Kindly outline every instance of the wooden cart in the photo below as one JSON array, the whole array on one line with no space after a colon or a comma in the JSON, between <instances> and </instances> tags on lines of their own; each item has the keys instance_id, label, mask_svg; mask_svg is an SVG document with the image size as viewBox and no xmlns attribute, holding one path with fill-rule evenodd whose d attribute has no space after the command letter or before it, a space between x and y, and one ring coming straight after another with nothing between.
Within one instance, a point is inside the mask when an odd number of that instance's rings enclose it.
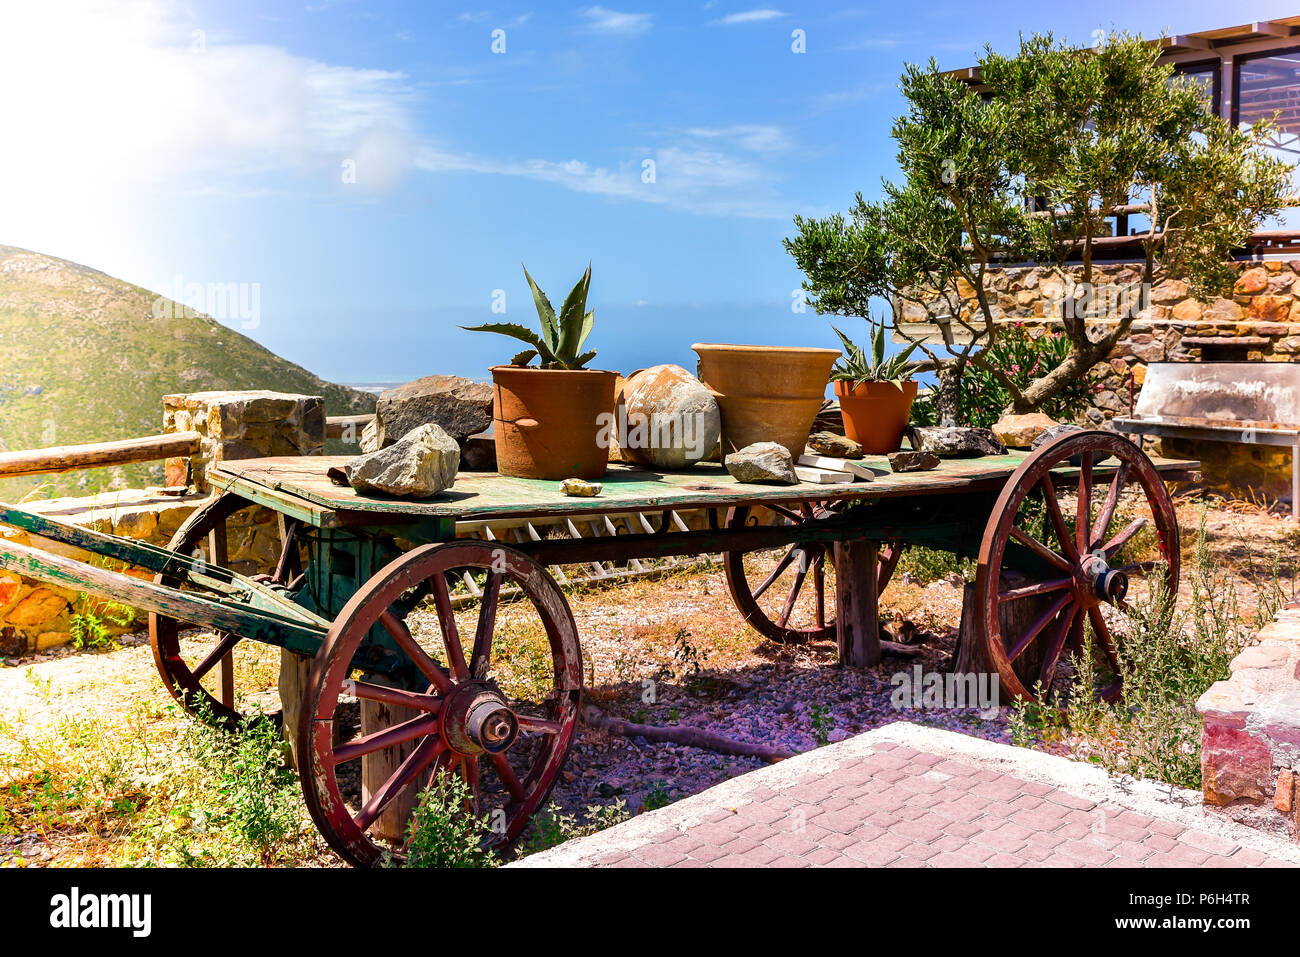
<instances>
[{"instance_id":1,"label":"wooden cart","mask_svg":"<svg viewBox=\"0 0 1300 957\"><path fill-rule=\"evenodd\" d=\"M1115 679L1106 694L1118 695L1124 671L1100 606L1122 604L1132 576L1160 576L1175 591L1179 572L1178 526L1165 482L1188 478L1195 463L1148 459L1129 439L1106 431L1074 432L1032 453L947 461L934 471L893 475L884 459L866 458L875 481L835 485L741 485L715 464L673 474L612 466L599 498L564 497L555 483L462 472L453 489L429 501L368 497L329 482L330 457L276 458L223 463L208 476L220 493L190 516L166 549L67 525L15 508L0 508L0 522L155 572L153 582L9 541L0 545L0 568L111 597L148 610L155 660L165 682L185 708L234 727L241 720L231 652L243 640L279 646L286 660L280 683L288 722L296 711L296 749L307 806L327 842L354 865L374 865L399 854L416 784L437 769L460 775L501 842L514 841L550 792L565 759L578 721L584 669L574 615L547 566L721 552L732 598L748 622L767 639L784 642L835 638L843 664L869 667L880 659L877 598L905 546L921 545L978 558L973 634L1009 697L1048 685L1066 648L1080 651L1090 633ZM627 533L597 538L544 538L514 544L456 538L458 521L558 516L574 523L620 515ZM282 549L275 573L250 579L225 569L227 521L249 507L272 509L280 518ZM533 640L543 647L526 689L503 690L496 666ZM193 627L215 632L211 645L193 654ZM669 518L687 510L702 518L690 527ZM530 617L531 633L510 624L521 612ZM1031 614L1005 612L1020 602L1032 603Z\"/></svg>"}]
</instances>

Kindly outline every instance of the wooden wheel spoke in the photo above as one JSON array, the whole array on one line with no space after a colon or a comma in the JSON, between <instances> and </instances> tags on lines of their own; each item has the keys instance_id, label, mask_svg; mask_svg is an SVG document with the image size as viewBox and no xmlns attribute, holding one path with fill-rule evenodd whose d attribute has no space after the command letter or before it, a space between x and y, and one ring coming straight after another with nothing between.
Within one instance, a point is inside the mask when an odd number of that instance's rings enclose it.
<instances>
[{"instance_id":1,"label":"wooden wheel spoke","mask_svg":"<svg viewBox=\"0 0 1300 957\"><path fill-rule=\"evenodd\" d=\"M428 737L406 758L398 768L370 798L353 819L358 829L365 831L374 823L386 806L415 781L418 776L446 750L446 746L438 737Z\"/></svg>"},{"instance_id":2,"label":"wooden wheel spoke","mask_svg":"<svg viewBox=\"0 0 1300 957\"><path fill-rule=\"evenodd\" d=\"M1146 575L1161 567L1163 563L1158 561L1143 561L1145 562L1132 563L1119 567L1116 571L1129 575L1139 574Z\"/></svg>"},{"instance_id":3,"label":"wooden wheel spoke","mask_svg":"<svg viewBox=\"0 0 1300 957\"><path fill-rule=\"evenodd\" d=\"M1040 483L1042 488L1046 511L1066 559L1071 561L1077 560L1078 554L1073 542L1073 538L1063 516L1057 496L1055 486L1049 474L1043 474Z\"/></svg>"},{"instance_id":4,"label":"wooden wheel spoke","mask_svg":"<svg viewBox=\"0 0 1300 957\"><path fill-rule=\"evenodd\" d=\"M1073 584L1073 577L1049 580L1030 585L1013 588L998 592L997 599L999 603L1007 602L1069 589Z\"/></svg>"},{"instance_id":5,"label":"wooden wheel spoke","mask_svg":"<svg viewBox=\"0 0 1300 957\"><path fill-rule=\"evenodd\" d=\"M796 551L800 549L798 545L792 545L779 562L776 567L758 587L752 591L753 600L757 601L784 572L794 559Z\"/></svg>"},{"instance_id":6,"label":"wooden wheel spoke","mask_svg":"<svg viewBox=\"0 0 1300 957\"><path fill-rule=\"evenodd\" d=\"M1028 549L1040 558L1062 570L1072 573L1073 569L1069 561L1059 554L1017 527L1013 526L1009 529L1010 537Z\"/></svg>"},{"instance_id":7,"label":"wooden wheel spoke","mask_svg":"<svg viewBox=\"0 0 1300 957\"><path fill-rule=\"evenodd\" d=\"M1093 486L1093 452L1085 451L1081 457L1080 473L1077 491L1077 499L1075 529L1075 549L1080 554L1086 554L1089 549L1091 518L1091 501Z\"/></svg>"},{"instance_id":8,"label":"wooden wheel spoke","mask_svg":"<svg viewBox=\"0 0 1300 957\"><path fill-rule=\"evenodd\" d=\"M342 692L363 699L394 705L413 708L430 713L436 713L441 707L442 699L433 695L417 693L354 679L348 679L342 682Z\"/></svg>"},{"instance_id":9,"label":"wooden wheel spoke","mask_svg":"<svg viewBox=\"0 0 1300 957\"><path fill-rule=\"evenodd\" d=\"M443 668L429 656L425 650L416 642L404 622L395 615L389 609L385 609L378 618L380 622L399 647L411 660L425 677L442 693L448 693L453 686Z\"/></svg>"},{"instance_id":10,"label":"wooden wheel spoke","mask_svg":"<svg viewBox=\"0 0 1300 957\"><path fill-rule=\"evenodd\" d=\"M526 799L527 793L504 753L488 753L487 757L494 767L498 776L514 800L521 802Z\"/></svg>"},{"instance_id":11,"label":"wooden wheel spoke","mask_svg":"<svg viewBox=\"0 0 1300 957\"><path fill-rule=\"evenodd\" d=\"M769 510L786 518L794 524L801 524L812 517L810 513L806 512L802 514L784 506L769 503L763 506Z\"/></svg>"},{"instance_id":12,"label":"wooden wheel spoke","mask_svg":"<svg viewBox=\"0 0 1300 957\"><path fill-rule=\"evenodd\" d=\"M474 678L486 680L491 666L491 646L496 624L496 618L502 574L494 571L490 571L482 591L479 614L471 656L471 673Z\"/></svg>"},{"instance_id":13,"label":"wooden wheel spoke","mask_svg":"<svg viewBox=\"0 0 1300 957\"><path fill-rule=\"evenodd\" d=\"M434 576L430 582L432 592L451 671L458 681L465 681L469 675L469 668L465 661L449 590L445 576L440 574Z\"/></svg>"},{"instance_id":14,"label":"wooden wheel spoke","mask_svg":"<svg viewBox=\"0 0 1300 957\"><path fill-rule=\"evenodd\" d=\"M1076 621L1081 621L1082 617L1080 610L1076 607L1061 615L1058 625L1046 647L1039 673L1039 682L1044 694L1049 690L1067 640L1073 629Z\"/></svg>"},{"instance_id":15,"label":"wooden wheel spoke","mask_svg":"<svg viewBox=\"0 0 1300 957\"><path fill-rule=\"evenodd\" d=\"M562 729L561 724L557 721L529 715L515 714L520 731L545 734L558 734Z\"/></svg>"},{"instance_id":16,"label":"wooden wheel spoke","mask_svg":"<svg viewBox=\"0 0 1300 957\"><path fill-rule=\"evenodd\" d=\"M438 730L438 718L435 714L424 714L363 737L357 738L335 748L333 753L335 764L346 762L381 749L394 746L424 735L436 734Z\"/></svg>"},{"instance_id":17,"label":"wooden wheel spoke","mask_svg":"<svg viewBox=\"0 0 1300 957\"><path fill-rule=\"evenodd\" d=\"M1122 462L1113 479L1106 497L1090 532L1088 550L1092 550L1102 543L1113 519L1118 502L1119 496L1126 482L1129 471L1129 466L1128 462Z\"/></svg>"},{"instance_id":18,"label":"wooden wheel spoke","mask_svg":"<svg viewBox=\"0 0 1300 957\"><path fill-rule=\"evenodd\" d=\"M809 570L806 550L801 556L792 586L777 623L779 627L785 628L791 616Z\"/></svg>"},{"instance_id":19,"label":"wooden wheel spoke","mask_svg":"<svg viewBox=\"0 0 1300 957\"><path fill-rule=\"evenodd\" d=\"M480 789L480 777L478 756L467 756L461 760L461 774L469 790L470 813L477 817L481 812L482 805Z\"/></svg>"},{"instance_id":20,"label":"wooden wheel spoke","mask_svg":"<svg viewBox=\"0 0 1300 957\"><path fill-rule=\"evenodd\" d=\"M1072 601L1072 594L1067 593L1056 600L1031 624L1015 643L1007 651L1007 658L1013 662L1029 647L1038 635L1066 605Z\"/></svg>"},{"instance_id":21,"label":"wooden wheel spoke","mask_svg":"<svg viewBox=\"0 0 1300 957\"><path fill-rule=\"evenodd\" d=\"M1116 675L1122 678L1122 665L1116 648L1107 625L1101 612L1100 606L1094 606L1088 609L1088 615L1092 626L1094 637L1101 646L1109 664Z\"/></svg>"},{"instance_id":22,"label":"wooden wheel spoke","mask_svg":"<svg viewBox=\"0 0 1300 957\"><path fill-rule=\"evenodd\" d=\"M1147 518L1139 517L1132 522L1114 537L1103 545L1102 549L1107 558L1111 557L1133 538L1147 523Z\"/></svg>"},{"instance_id":23,"label":"wooden wheel spoke","mask_svg":"<svg viewBox=\"0 0 1300 957\"><path fill-rule=\"evenodd\" d=\"M196 681L200 680L228 654L241 640L241 636L226 633L195 667L192 671L193 676Z\"/></svg>"}]
</instances>

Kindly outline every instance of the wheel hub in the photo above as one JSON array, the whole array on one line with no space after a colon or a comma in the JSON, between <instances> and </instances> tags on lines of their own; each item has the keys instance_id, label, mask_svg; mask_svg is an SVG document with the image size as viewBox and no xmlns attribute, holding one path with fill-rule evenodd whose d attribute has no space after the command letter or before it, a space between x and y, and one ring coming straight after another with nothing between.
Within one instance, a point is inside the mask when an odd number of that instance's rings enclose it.
<instances>
[{"instance_id":1,"label":"wheel hub","mask_svg":"<svg viewBox=\"0 0 1300 957\"><path fill-rule=\"evenodd\" d=\"M459 754L500 753L509 749L519 735L518 721L502 695L494 686L482 681L469 681L461 684L447 699L442 710L442 731L445 742Z\"/></svg>"},{"instance_id":2,"label":"wheel hub","mask_svg":"<svg viewBox=\"0 0 1300 957\"><path fill-rule=\"evenodd\" d=\"M1082 563L1083 576L1091 596L1100 601L1117 604L1124 600L1128 589L1128 577L1124 572L1110 568L1103 552L1097 551L1084 557Z\"/></svg>"}]
</instances>

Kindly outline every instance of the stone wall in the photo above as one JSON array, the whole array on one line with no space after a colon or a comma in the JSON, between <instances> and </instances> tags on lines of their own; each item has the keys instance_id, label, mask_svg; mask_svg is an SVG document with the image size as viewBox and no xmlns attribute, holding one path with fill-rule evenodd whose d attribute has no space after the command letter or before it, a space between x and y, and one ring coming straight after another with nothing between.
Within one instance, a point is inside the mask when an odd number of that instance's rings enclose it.
<instances>
[{"instance_id":1,"label":"stone wall","mask_svg":"<svg viewBox=\"0 0 1300 957\"><path fill-rule=\"evenodd\" d=\"M325 411L322 397L259 391L230 391L181 394L164 396L164 432L197 431L201 437L201 448L192 457L167 459L166 484L192 487L199 491L208 491L206 473L208 468L224 460L270 456L293 456L323 454L325 442Z\"/></svg>"},{"instance_id":2,"label":"stone wall","mask_svg":"<svg viewBox=\"0 0 1300 957\"><path fill-rule=\"evenodd\" d=\"M1105 428L1116 415L1127 416L1143 384L1148 363L1166 361L1241 361L1288 362L1300 360L1300 259L1241 262L1232 296L1202 301L1190 296L1186 282L1170 279L1152 288L1147 303L1137 313L1128 334L1107 359L1091 370L1096 394L1082 424ZM987 284L995 320L1023 323L1033 336L1061 328L1061 317L1078 272L1062 275L1048 267L1022 266L991 271ZM1271 496L1290 497L1290 457L1287 449L1165 439L1156 449L1172 456L1200 459L1210 485L1248 485ZM1091 328L1113 327L1114 319L1104 318L1107 309L1142 305L1106 297L1106 290L1122 288L1140 280L1140 266L1129 263L1096 265L1097 304L1085 315ZM927 307L911 302L902 307L902 328L908 335L935 334L933 323L947 312L947 305L936 300ZM963 316L974 316L977 306L973 287L961 287Z\"/></svg>"},{"instance_id":3,"label":"stone wall","mask_svg":"<svg viewBox=\"0 0 1300 957\"><path fill-rule=\"evenodd\" d=\"M1215 683L1196 703L1203 718L1202 755L1203 790L1205 803L1228 808L1244 819L1267 827L1287 829L1293 836L1300 837L1300 671L1300 606L1284 608L1259 634L1259 643L1241 652L1231 664L1231 678Z\"/></svg>"}]
</instances>

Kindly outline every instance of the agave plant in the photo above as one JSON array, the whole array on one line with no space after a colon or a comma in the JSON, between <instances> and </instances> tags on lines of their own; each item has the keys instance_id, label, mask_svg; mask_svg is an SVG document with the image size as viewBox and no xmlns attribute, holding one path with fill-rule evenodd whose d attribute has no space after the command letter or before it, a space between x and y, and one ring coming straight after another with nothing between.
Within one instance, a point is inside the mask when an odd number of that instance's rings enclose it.
<instances>
[{"instance_id":1,"label":"agave plant","mask_svg":"<svg viewBox=\"0 0 1300 957\"><path fill-rule=\"evenodd\" d=\"M491 323L461 328L471 331L495 332L522 341L531 347L515 355L510 362L516 366L527 366L534 358L541 357L540 368L575 370L581 369L596 356L596 350L581 351L594 323L594 312L586 309L591 273L591 265L569 293L558 316L547 297L524 267L525 276L531 288L541 327L540 335L527 327L516 323Z\"/></svg>"},{"instance_id":2,"label":"agave plant","mask_svg":"<svg viewBox=\"0 0 1300 957\"><path fill-rule=\"evenodd\" d=\"M843 356L836 362L831 375L831 381L848 381L851 389L864 382L889 382L898 385L912 377L907 364L918 343L910 343L906 349L891 357L885 356L885 334L887 325L883 318L878 324L867 317L866 321L871 330L871 356L836 327L832 326L843 345Z\"/></svg>"}]
</instances>

